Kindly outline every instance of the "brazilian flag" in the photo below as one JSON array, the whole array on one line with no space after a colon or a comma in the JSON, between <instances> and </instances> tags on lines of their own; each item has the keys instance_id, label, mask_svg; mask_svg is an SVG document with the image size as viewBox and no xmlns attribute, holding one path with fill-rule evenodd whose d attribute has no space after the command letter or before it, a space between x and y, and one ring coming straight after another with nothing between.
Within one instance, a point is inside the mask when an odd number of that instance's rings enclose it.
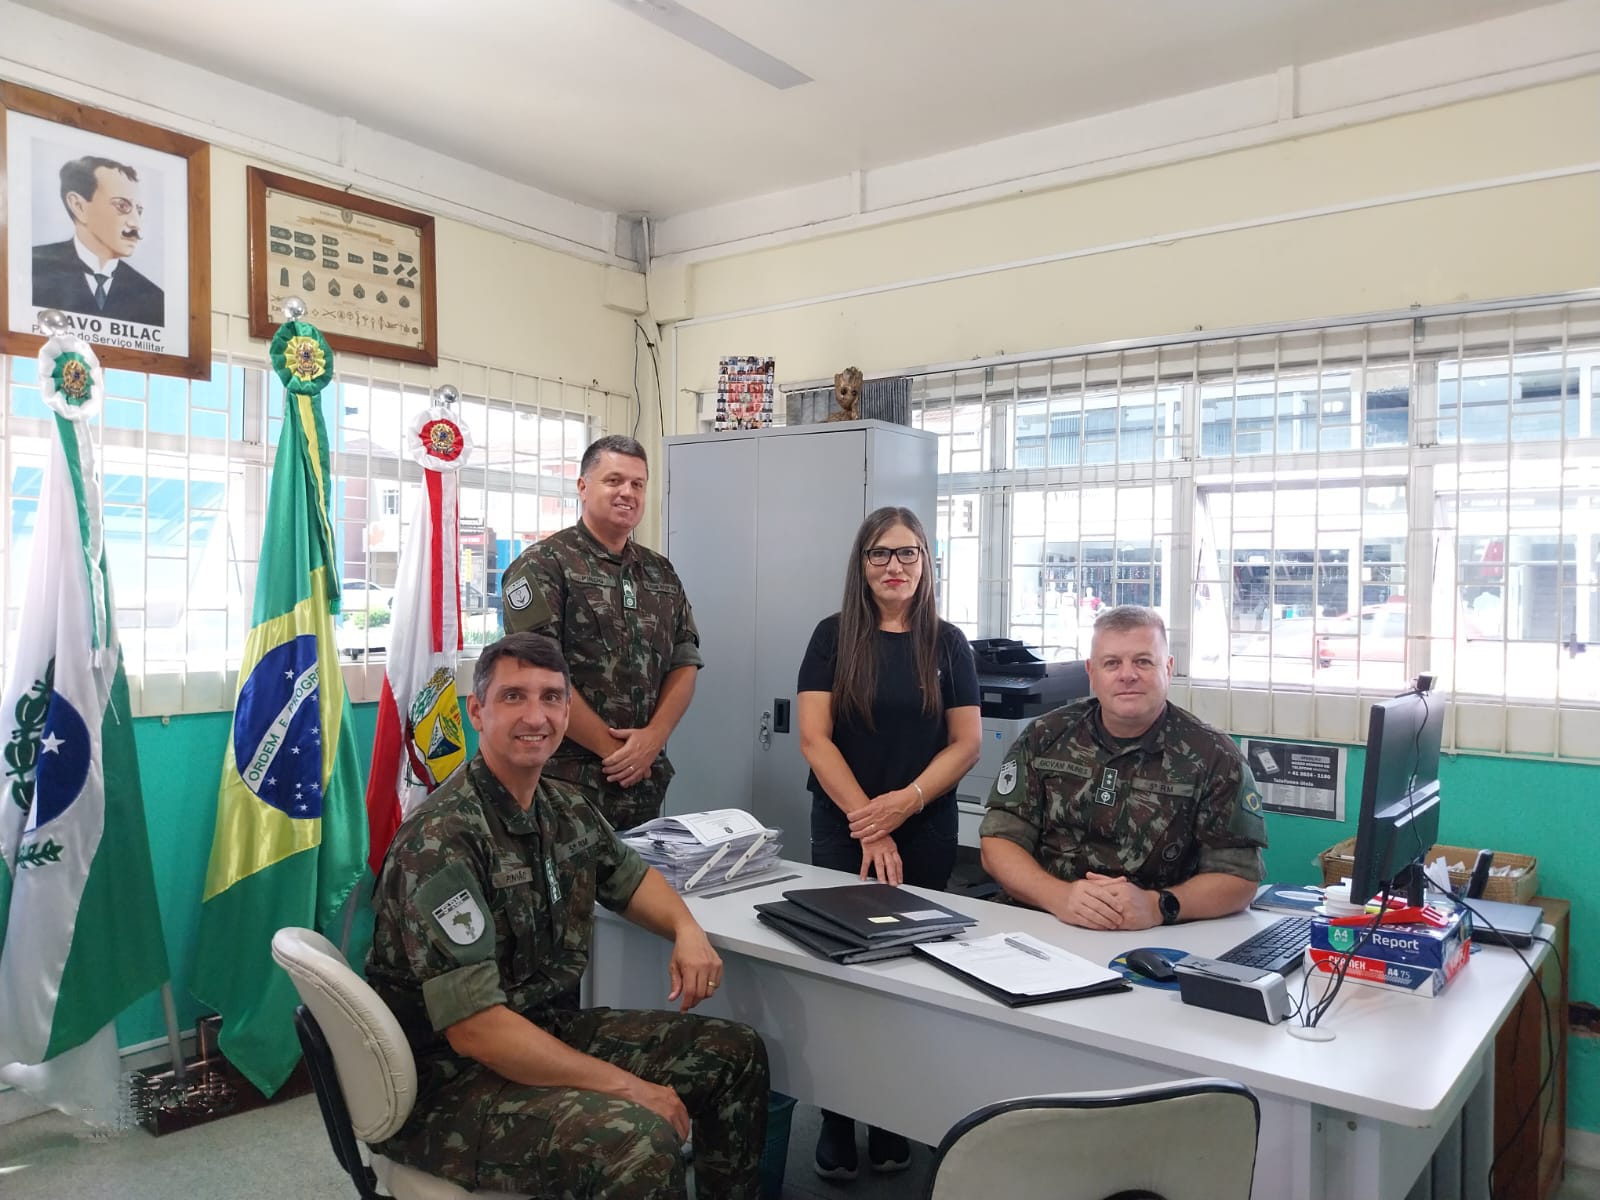
<instances>
[{"instance_id":1,"label":"brazilian flag","mask_svg":"<svg viewBox=\"0 0 1600 1200\"><path fill-rule=\"evenodd\" d=\"M298 999L286 975L270 958L270 939L280 926L305 926L328 932L362 874L367 851L367 819L351 707L339 666L333 617L338 608L337 563L328 515L329 448L317 393L332 375L332 355L312 325L290 321L273 342L273 362L287 386L284 417L272 475L251 629L246 641L231 732L220 783L216 826L204 891L192 993L223 1016L220 1046L228 1059L262 1092L271 1096L288 1077L300 1054L291 1016Z\"/></svg>"}]
</instances>

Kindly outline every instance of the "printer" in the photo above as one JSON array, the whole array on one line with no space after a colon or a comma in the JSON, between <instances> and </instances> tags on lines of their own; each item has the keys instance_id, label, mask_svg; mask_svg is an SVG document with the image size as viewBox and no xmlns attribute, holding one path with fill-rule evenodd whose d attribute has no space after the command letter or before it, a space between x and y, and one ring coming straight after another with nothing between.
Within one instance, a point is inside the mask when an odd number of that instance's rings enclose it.
<instances>
[{"instance_id":1,"label":"printer","mask_svg":"<svg viewBox=\"0 0 1600 1200\"><path fill-rule=\"evenodd\" d=\"M1090 694L1086 665L1080 661L1047 662L1034 655L1019 641L1002 638L972 640L981 705L982 742L979 761L957 786L960 845L976 849L984 804L1009 747L1036 716Z\"/></svg>"}]
</instances>

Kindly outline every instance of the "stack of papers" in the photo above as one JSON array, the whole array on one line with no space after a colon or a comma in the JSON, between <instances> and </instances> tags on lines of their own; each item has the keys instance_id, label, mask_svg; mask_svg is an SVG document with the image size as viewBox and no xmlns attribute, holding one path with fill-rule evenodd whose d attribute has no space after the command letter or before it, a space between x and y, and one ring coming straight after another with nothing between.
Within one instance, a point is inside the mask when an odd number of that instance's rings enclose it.
<instances>
[{"instance_id":1,"label":"stack of papers","mask_svg":"<svg viewBox=\"0 0 1600 1200\"><path fill-rule=\"evenodd\" d=\"M1027 934L1016 931L967 940L916 946L916 950L959 978L1010 1007L1017 1007L1128 990L1130 986L1120 973Z\"/></svg>"},{"instance_id":2,"label":"stack of papers","mask_svg":"<svg viewBox=\"0 0 1600 1200\"><path fill-rule=\"evenodd\" d=\"M755 905L759 920L818 955L839 962L865 962L908 954L914 945L950 936L976 924L975 919L912 893L887 885L874 883L787 891L783 901Z\"/></svg>"},{"instance_id":3,"label":"stack of papers","mask_svg":"<svg viewBox=\"0 0 1600 1200\"><path fill-rule=\"evenodd\" d=\"M775 870L781 857L781 831L764 827L751 813L736 809L727 809L657 818L621 834L622 840L639 854L649 866L656 868L676 890L684 894Z\"/></svg>"}]
</instances>

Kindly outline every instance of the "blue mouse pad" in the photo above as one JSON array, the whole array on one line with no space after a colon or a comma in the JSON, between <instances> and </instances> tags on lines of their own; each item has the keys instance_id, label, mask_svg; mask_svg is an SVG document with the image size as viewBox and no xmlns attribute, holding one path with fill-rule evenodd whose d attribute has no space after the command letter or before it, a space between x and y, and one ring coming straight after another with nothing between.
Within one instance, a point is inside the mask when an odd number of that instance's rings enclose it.
<instances>
[{"instance_id":1,"label":"blue mouse pad","mask_svg":"<svg viewBox=\"0 0 1600 1200\"><path fill-rule=\"evenodd\" d=\"M1134 949L1147 949L1159 954L1174 966L1189 956L1187 952L1170 948L1150 946L1152 947L1135 947L1118 955L1107 964L1108 967L1121 973L1125 979L1140 986L1173 991L1180 990L1177 979L1165 982L1148 979L1126 965L1126 955Z\"/></svg>"}]
</instances>

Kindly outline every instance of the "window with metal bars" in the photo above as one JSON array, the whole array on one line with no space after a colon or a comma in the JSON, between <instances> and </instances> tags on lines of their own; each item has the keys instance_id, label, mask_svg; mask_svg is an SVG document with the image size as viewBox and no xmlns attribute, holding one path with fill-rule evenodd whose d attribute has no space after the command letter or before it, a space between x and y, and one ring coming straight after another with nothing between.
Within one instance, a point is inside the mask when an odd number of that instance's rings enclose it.
<instances>
[{"instance_id":1,"label":"window with metal bars","mask_svg":"<svg viewBox=\"0 0 1600 1200\"><path fill-rule=\"evenodd\" d=\"M216 357L210 380L190 381L117 370L106 371L107 400L92 429L102 480L108 562L127 670L146 711L193 711L230 705L221 681L238 667L251 614L272 456L282 421L283 388L262 360L227 354ZM501 633L499 572L527 545L575 521L578 466L610 395L597 389L463 362L441 362L437 375L457 384L460 414L477 448L460 475L461 580L467 654ZM412 418L432 401L419 371L351 356L322 397L335 481L330 501L344 600L336 636L346 661L382 661L400 552L421 484L421 470L402 446ZM6 517L0 536L6 637L0 647L0 676L13 655L52 416L39 398L34 358L0 356L0 462Z\"/></svg>"},{"instance_id":2,"label":"window with metal bars","mask_svg":"<svg viewBox=\"0 0 1600 1200\"><path fill-rule=\"evenodd\" d=\"M1093 617L1104 604L1150 604L1168 620L1178 673L1200 686L1386 694L1427 670L1456 698L1587 706L1600 704L1600 301L1585 297L1216 334L948 370L911 371L913 424L940 434L937 534L942 613L972 635L1017 637L1052 658L1086 656Z\"/></svg>"}]
</instances>

